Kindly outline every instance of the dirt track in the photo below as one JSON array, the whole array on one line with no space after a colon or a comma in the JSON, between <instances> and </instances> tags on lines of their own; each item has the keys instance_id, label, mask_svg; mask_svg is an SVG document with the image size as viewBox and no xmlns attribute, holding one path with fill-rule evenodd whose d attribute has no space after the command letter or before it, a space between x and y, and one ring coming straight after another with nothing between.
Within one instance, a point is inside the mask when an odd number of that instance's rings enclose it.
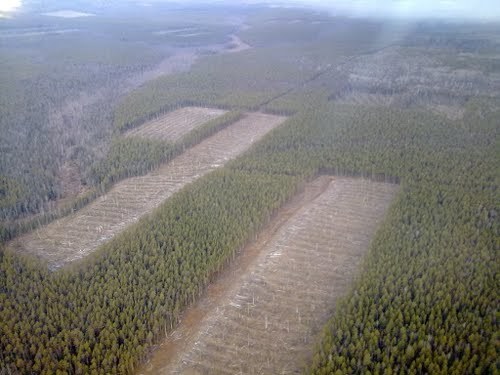
<instances>
[{"instance_id":1,"label":"dirt track","mask_svg":"<svg viewBox=\"0 0 500 375\"><path fill-rule=\"evenodd\" d=\"M148 363L138 370L139 374L299 374L313 349L315 336L330 314L338 298L346 293L357 272L362 256L368 248L374 233L397 190L395 185L371 182L361 179L321 177L309 185L303 194L287 205L262 233L256 241L245 249L226 273L208 289L206 296L186 312L180 325L159 348Z\"/></svg>"},{"instance_id":2,"label":"dirt track","mask_svg":"<svg viewBox=\"0 0 500 375\"><path fill-rule=\"evenodd\" d=\"M223 165L243 152L268 132L282 123L287 118L259 113L248 113L240 120L203 141L150 174L143 176L126 179L118 183L106 194L77 212L21 237L13 241L10 246L20 252L33 254L47 260L50 268L55 269L67 263L84 257L94 251L97 247L158 206L166 199L189 183Z\"/></svg>"}]
</instances>

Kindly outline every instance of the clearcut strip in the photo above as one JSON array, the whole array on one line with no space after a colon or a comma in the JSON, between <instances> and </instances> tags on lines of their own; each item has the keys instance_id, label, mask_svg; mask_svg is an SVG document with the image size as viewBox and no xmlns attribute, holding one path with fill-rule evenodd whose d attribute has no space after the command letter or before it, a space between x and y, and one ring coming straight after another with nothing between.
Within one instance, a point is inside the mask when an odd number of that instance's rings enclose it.
<instances>
[{"instance_id":1,"label":"clearcut strip","mask_svg":"<svg viewBox=\"0 0 500 375\"><path fill-rule=\"evenodd\" d=\"M220 109L197 107L183 107L156 118L128 131L123 135L127 137L135 136L153 140L160 140L173 142L178 140L191 131L205 123L228 112Z\"/></svg>"},{"instance_id":2,"label":"clearcut strip","mask_svg":"<svg viewBox=\"0 0 500 375\"><path fill-rule=\"evenodd\" d=\"M223 165L243 152L267 133L282 123L287 118L260 113L247 113L242 119L203 141L153 172L144 176L129 178L118 183L107 193L79 211L23 236L13 241L10 246L19 252L33 254L47 260L51 269L55 269L67 263L84 257L143 216L158 206L173 194L191 182Z\"/></svg>"},{"instance_id":3,"label":"clearcut strip","mask_svg":"<svg viewBox=\"0 0 500 375\"><path fill-rule=\"evenodd\" d=\"M223 283L228 286L227 290L217 297L217 304L207 303L212 307L195 327L184 329L183 322L171 336L175 343L166 342L163 346L177 353L172 356L160 349L140 371L146 374L300 374L314 347L314 339L329 317L338 299L347 292L359 268L360 262L398 189L397 185L376 182L355 178L333 177L320 195L302 206L263 243L260 252L249 267ZM314 184L323 185L325 177L320 177ZM185 341L175 333L185 334ZM161 358L170 359L162 363Z\"/></svg>"}]
</instances>

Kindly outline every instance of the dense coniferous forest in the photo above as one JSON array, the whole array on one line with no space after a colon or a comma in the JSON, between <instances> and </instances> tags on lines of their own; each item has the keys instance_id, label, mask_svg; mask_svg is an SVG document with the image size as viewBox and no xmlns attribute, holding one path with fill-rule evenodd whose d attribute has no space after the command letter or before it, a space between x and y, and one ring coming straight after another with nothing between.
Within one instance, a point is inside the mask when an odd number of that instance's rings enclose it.
<instances>
[{"instance_id":1,"label":"dense coniferous forest","mask_svg":"<svg viewBox=\"0 0 500 375\"><path fill-rule=\"evenodd\" d=\"M0 25L0 84L4 89L0 91L0 159L0 189L10 191L7 197L0 196L0 219L14 227L35 215L52 214L63 206L87 200L100 189L95 173L119 147L123 150L123 143L116 139L114 108L124 95L163 73L187 70L197 57L224 51L230 40L229 35L236 30L219 8L197 10L164 8L152 10L145 8L136 13L125 7L98 9L100 17L61 18L44 16L34 3L33 9L13 18L2 18ZM135 148L131 146L131 155Z\"/></svg>"},{"instance_id":2,"label":"dense coniferous forest","mask_svg":"<svg viewBox=\"0 0 500 375\"><path fill-rule=\"evenodd\" d=\"M147 172L186 148L237 120L246 109L291 115L289 119L238 159L184 188L147 217L106 243L94 255L52 273L41 260L18 255L6 245L0 249L0 373L83 374L132 373L149 354L151 349L175 327L184 309L198 299L208 285L269 220L276 211L314 177L321 174L347 175L401 184L401 190L371 245L351 292L340 302L321 335L307 372L317 374L371 373L493 374L498 372L499 342L498 310L500 230L498 216L500 101L498 94L498 30L491 26L420 25L406 34L398 27L367 21L329 18L309 11L252 9L240 37L254 48L234 54L206 56L186 72L154 79L117 101L108 131L106 151L101 157L90 156L89 185L103 190L118 179ZM233 111L193 131L174 144L120 137L121 132L163 112L187 104L227 108ZM12 209L38 211L27 207L29 199L39 199L57 180L48 167L29 174L44 193L26 190L29 185L7 169L16 167L6 162L0 181L0 208L7 219ZM423 54L426 65L414 68L410 61ZM13 160L15 154L2 150L2 160ZM372 69L369 79L360 79L361 72ZM41 140L36 155L45 155Z\"/></svg>"},{"instance_id":3,"label":"dense coniferous forest","mask_svg":"<svg viewBox=\"0 0 500 375\"><path fill-rule=\"evenodd\" d=\"M34 229L57 218L79 209L100 195L106 192L116 182L127 177L142 175L158 167L161 163L165 163L186 149L198 143L205 138L230 125L242 117L242 113L238 111L230 111L225 114L206 123L191 131L176 142L170 143L164 141L143 139L136 137L121 137L121 133L114 137L105 157L95 162L89 171L88 178L93 188L83 194L79 195L76 199L42 215L24 221L11 223L7 219L4 225L0 226L0 240L8 240L26 231ZM3 198L6 207L13 207L12 203L20 204L19 187L10 180L4 180L6 194Z\"/></svg>"}]
</instances>

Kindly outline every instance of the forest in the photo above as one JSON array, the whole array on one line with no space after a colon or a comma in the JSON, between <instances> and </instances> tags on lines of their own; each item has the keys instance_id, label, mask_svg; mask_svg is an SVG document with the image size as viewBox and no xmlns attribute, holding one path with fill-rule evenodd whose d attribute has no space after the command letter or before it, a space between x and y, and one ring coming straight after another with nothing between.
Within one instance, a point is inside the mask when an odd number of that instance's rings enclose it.
<instances>
[{"instance_id":1,"label":"forest","mask_svg":"<svg viewBox=\"0 0 500 375\"><path fill-rule=\"evenodd\" d=\"M87 173L89 202L122 178L145 173L239 118L243 111L253 110L290 115L289 119L236 160L190 184L90 256L52 273L40 259L19 255L4 243L0 248L0 374L130 374L177 325L185 308L193 303L280 208L315 177L322 174L359 177L400 184L400 191L371 246L352 289L336 307L321 333L306 372L313 374L473 374L496 374L499 370L500 345L498 313L500 227L498 218L500 85L500 29L491 25L417 24L411 32L393 24L328 16L298 9L247 8L245 29L237 35L253 48L233 54L208 54L186 71L153 79L114 99L111 114L106 106L107 128L89 130L89 137L107 145L90 156L86 148L74 147L76 162L92 166ZM14 95L0 95L1 101L13 100L11 107L2 105L1 126L9 136L2 137L0 203L6 240L45 221L24 228L15 220L27 213L45 213L48 221L61 214L44 204L59 198L57 166L66 159L53 154L46 123L51 111L35 111L45 105L37 101L27 110L14 112L15 102L29 103L23 93L19 99ZM232 110L172 144L121 137L122 132L162 113L186 105L208 106ZM12 79L12 87L28 91L33 81ZM10 147L12 138L26 143L26 149ZM13 132L20 123L31 124L19 132ZM51 91L66 96L69 90Z\"/></svg>"},{"instance_id":2,"label":"forest","mask_svg":"<svg viewBox=\"0 0 500 375\"><path fill-rule=\"evenodd\" d=\"M167 7L153 10L144 9L136 13L128 9L109 9L100 17L64 18L50 17L28 12L12 19L0 19L0 84L5 89L0 91L0 187L9 191L8 196L0 195L0 208L1 228L5 227L17 229L33 219L47 221L46 214L54 216L54 212L95 195L100 188L96 170L101 170L106 158L114 158L118 148L124 148L114 124L114 108L126 94L151 79L168 72L187 69L198 57L223 51L230 40L229 36L235 29L217 7L211 10L173 9ZM191 28L196 35L185 37L177 31ZM146 26L143 21L144 16L149 20ZM134 144L129 152L134 154Z\"/></svg>"}]
</instances>

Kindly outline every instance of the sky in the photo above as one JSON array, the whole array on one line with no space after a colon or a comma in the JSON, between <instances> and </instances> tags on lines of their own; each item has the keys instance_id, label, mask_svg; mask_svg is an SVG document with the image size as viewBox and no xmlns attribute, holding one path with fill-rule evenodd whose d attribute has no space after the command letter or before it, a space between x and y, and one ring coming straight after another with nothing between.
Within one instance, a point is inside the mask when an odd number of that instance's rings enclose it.
<instances>
[{"instance_id":1,"label":"sky","mask_svg":"<svg viewBox=\"0 0 500 375\"><path fill-rule=\"evenodd\" d=\"M405 18L447 18L486 19L500 19L500 0L297 0L303 3L323 7L329 9L334 12L347 12L353 15L365 16L370 15L375 16Z\"/></svg>"},{"instance_id":2,"label":"sky","mask_svg":"<svg viewBox=\"0 0 500 375\"><path fill-rule=\"evenodd\" d=\"M500 0L216 0L214 1L234 4L263 3L286 5L303 5L316 7L328 10L334 14L347 14L355 16L369 16L405 18L459 18L479 20L500 20ZM0 0L0 12L8 12L19 7L24 0ZM192 3L198 1L206 3L210 0L163 0L164 1L174 1L178 3ZM71 1L66 1L66 7L71 10ZM131 2L149 2L146 0L127 0ZM97 0L88 0L94 4ZM153 2L157 2L162 0L148 0Z\"/></svg>"},{"instance_id":3,"label":"sky","mask_svg":"<svg viewBox=\"0 0 500 375\"><path fill-rule=\"evenodd\" d=\"M17 9L21 4L21 0L0 0L0 12L8 12Z\"/></svg>"}]
</instances>

